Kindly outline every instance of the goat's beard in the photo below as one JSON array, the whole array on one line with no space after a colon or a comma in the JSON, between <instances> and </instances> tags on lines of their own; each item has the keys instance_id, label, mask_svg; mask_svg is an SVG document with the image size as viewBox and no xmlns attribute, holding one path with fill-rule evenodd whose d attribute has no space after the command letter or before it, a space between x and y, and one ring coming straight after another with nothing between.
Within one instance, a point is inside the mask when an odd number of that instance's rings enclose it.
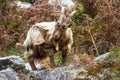
<instances>
[{"instance_id":1,"label":"goat's beard","mask_svg":"<svg viewBox=\"0 0 120 80\"><path fill-rule=\"evenodd\" d=\"M60 38L56 39L54 39L55 42L59 42Z\"/></svg>"},{"instance_id":2,"label":"goat's beard","mask_svg":"<svg viewBox=\"0 0 120 80\"><path fill-rule=\"evenodd\" d=\"M59 46L61 38L65 36L61 35L58 39L54 39L53 37L53 41L56 51L59 51Z\"/></svg>"},{"instance_id":3,"label":"goat's beard","mask_svg":"<svg viewBox=\"0 0 120 80\"><path fill-rule=\"evenodd\" d=\"M59 49L59 40L61 39L54 40L56 39L53 39L53 43L55 47L55 50L58 51Z\"/></svg>"}]
</instances>

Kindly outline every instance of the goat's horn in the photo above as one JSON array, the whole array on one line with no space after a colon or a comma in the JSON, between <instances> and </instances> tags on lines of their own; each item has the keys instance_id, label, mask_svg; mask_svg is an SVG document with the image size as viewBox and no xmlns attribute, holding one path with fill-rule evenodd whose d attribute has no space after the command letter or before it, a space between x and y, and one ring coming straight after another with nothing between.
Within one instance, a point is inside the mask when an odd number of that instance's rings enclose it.
<instances>
[{"instance_id":1,"label":"goat's horn","mask_svg":"<svg viewBox=\"0 0 120 80\"><path fill-rule=\"evenodd\" d=\"M74 14L76 11L72 11L74 12L71 12L65 21L64 24L68 24L67 23Z\"/></svg>"},{"instance_id":2,"label":"goat's horn","mask_svg":"<svg viewBox=\"0 0 120 80\"><path fill-rule=\"evenodd\" d=\"M61 11L60 16L58 22L58 23L62 23L62 21L64 14L64 8L63 5Z\"/></svg>"}]
</instances>

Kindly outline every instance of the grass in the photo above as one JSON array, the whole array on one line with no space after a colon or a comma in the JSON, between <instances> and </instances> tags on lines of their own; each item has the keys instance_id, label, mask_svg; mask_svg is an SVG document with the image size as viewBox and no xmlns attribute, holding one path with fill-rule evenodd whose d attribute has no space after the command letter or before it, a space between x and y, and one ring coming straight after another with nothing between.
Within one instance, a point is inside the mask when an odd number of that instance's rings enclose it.
<instances>
[{"instance_id":1,"label":"grass","mask_svg":"<svg viewBox=\"0 0 120 80\"><path fill-rule=\"evenodd\" d=\"M61 52L59 52L55 54L54 59L56 66L60 66L61 62L62 64L62 59Z\"/></svg>"},{"instance_id":2,"label":"grass","mask_svg":"<svg viewBox=\"0 0 120 80\"><path fill-rule=\"evenodd\" d=\"M23 52L24 50L23 49L19 49L14 47L11 47L10 49L6 51L7 50L3 50L3 52L1 49L0 54L1 52L0 57L2 57L14 55L18 56L23 57Z\"/></svg>"}]
</instances>

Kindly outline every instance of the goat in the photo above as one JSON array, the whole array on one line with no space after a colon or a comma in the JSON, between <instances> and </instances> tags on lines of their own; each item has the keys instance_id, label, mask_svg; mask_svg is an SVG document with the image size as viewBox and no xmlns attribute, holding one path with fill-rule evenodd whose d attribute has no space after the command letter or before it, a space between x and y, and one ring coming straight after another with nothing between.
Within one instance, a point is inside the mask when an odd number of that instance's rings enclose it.
<instances>
[{"instance_id":1,"label":"goat","mask_svg":"<svg viewBox=\"0 0 120 80\"><path fill-rule=\"evenodd\" d=\"M64 7L62 7L59 19L57 22L53 21L54 22L45 22L37 23L31 27L27 34L27 36L23 44L23 45L26 49L27 55L28 60L33 70L36 70L37 69L34 63L34 59L39 58L37 59L42 59L47 57L48 55L50 58L51 66L54 66L54 54L58 51L62 51L62 53L63 61L64 61L67 55L67 53L70 53L71 49L71 44L72 46L73 39L72 35L73 35L72 31L69 24L68 26L67 23L71 17L72 17L75 12L74 10L70 15L69 13L69 15L65 22L63 24L62 20L64 15Z\"/></svg>"}]
</instances>

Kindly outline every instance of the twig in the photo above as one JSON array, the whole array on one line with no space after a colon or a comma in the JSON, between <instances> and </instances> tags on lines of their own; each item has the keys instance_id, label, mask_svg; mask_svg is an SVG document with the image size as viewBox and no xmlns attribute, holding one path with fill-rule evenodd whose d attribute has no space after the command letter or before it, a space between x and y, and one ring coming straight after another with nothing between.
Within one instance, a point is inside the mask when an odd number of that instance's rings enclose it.
<instances>
[{"instance_id":1,"label":"twig","mask_svg":"<svg viewBox=\"0 0 120 80\"><path fill-rule=\"evenodd\" d=\"M99 56L99 53L97 48L95 42L94 38L91 32L90 26L88 26L88 31L89 33L93 44L97 53L97 56Z\"/></svg>"}]
</instances>

